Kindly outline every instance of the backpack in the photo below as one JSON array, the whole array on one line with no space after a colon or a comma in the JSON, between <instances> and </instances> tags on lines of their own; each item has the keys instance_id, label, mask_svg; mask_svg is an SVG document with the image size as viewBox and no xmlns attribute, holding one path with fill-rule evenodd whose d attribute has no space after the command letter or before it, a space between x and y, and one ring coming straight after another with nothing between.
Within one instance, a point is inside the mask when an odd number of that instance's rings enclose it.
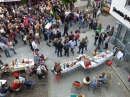
<instances>
[{"instance_id":1,"label":"backpack","mask_svg":"<svg viewBox=\"0 0 130 97\"><path fill-rule=\"evenodd\" d=\"M77 18L78 17L74 16L74 20L77 20Z\"/></svg>"}]
</instances>

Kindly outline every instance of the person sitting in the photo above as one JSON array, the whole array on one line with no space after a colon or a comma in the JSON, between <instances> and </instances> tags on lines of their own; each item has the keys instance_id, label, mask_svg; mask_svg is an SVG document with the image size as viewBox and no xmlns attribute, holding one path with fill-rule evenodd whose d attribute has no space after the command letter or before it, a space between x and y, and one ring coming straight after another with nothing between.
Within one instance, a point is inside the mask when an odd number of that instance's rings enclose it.
<instances>
[{"instance_id":1,"label":"person sitting","mask_svg":"<svg viewBox=\"0 0 130 97\"><path fill-rule=\"evenodd\" d=\"M20 83L24 83L26 81L25 77L21 76L15 76L17 77L15 78L20 80Z\"/></svg>"},{"instance_id":2,"label":"person sitting","mask_svg":"<svg viewBox=\"0 0 130 97\"><path fill-rule=\"evenodd\" d=\"M51 69L53 70L50 71L55 72L56 72L61 70L61 67L59 62L55 62L54 66L55 67Z\"/></svg>"},{"instance_id":3,"label":"person sitting","mask_svg":"<svg viewBox=\"0 0 130 97\"><path fill-rule=\"evenodd\" d=\"M1 96L0 97L4 97L8 91L9 90L9 86L8 88L5 84L2 84L0 87L0 92Z\"/></svg>"},{"instance_id":4,"label":"person sitting","mask_svg":"<svg viewBox=\"0 0 130 97\"><path fill-rule=\"evenodd\" d=\"M96 81L97 82L93 82L92 85L94 88L97 88L101 86L102 84L102 82Z\"/></svg>"},{"instance_id":5,"label":"person sitting","mask_svg":"<svg viewBox=\"0 0 130 97\"><path fill-rule=\"evenodd\" d=\"M103 71L102 75L99 76L99 81L103 83L107 83L108 79L105 73Z\"/></svg>"},{"instance_id":6,"label":"person sitting","mask_svg":"<svg viewBox=\"0 0 130 97\"><path fill-rule=\"evenodd\" d=\"M12 83L12 90L15 90L21 88L22 84L21 84L19 79L15 79Z\"/></svg>"},{"instance_id":7,"label":"person sitting","mask_svg":"<svg viewBox=\"0 0 130 97\"><path fill-rule=\"evenodd\" d=\"M25 71L28 75L29 74L30 77L32 77L33 71L31 67L27 66L25 69Z\"/></svg>"},{"instance_id":8,"label":"person sitting","mask_svg":"<svg viewBox=\"0 0 130 97\"><path fill-rule=\"evenodd\" d=\"M89 77L87 77L83 79L83 83L86 85L88 85L92 82L91 81Z\"/></svg>"}]
</instances>

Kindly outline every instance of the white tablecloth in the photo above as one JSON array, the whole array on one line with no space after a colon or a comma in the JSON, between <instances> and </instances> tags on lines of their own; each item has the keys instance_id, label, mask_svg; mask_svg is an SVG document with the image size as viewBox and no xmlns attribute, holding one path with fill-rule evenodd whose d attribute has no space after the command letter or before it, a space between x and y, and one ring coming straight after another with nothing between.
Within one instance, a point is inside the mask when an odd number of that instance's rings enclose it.
<instances>
[{"instance_id":1,"label":"white tablecloth","mask_svg":"<svg viewBox=\"0 0 130 97\"><path fill-rule=\"evenodd\" d=\"M97 56L95 56L91 58L89 58L90 60L94 59L96 61L91 61L91 65L87 68L84 66L84 61L83 60L79 61L77 61L75 65L67 67L66 65L61 65L61 69L62 69L61 73L65 73L74 69L80 66L81 66L85 69L91 68L96 67L100 65L109 59L113 54L112 52L107 53L103 52ZM103 57L102 59L102 55L106 55ZM64 68L64 66L65 66L65 67Z\"/></svg>"},{"instance_id":2,"label":"white tablecloth","mask_svg":"<svg viewBox=\"0 0 130 97\"><path fill-rule=\"evenodd\" d=\"M91 61L91 66L87 67L90 68L96 67L107 61L113 54L112 52L109 52L107 55L104 51L104 53L106 56L102 58L100 56L102 54L98 55L99 57L97 57L97 58L95 57L90 58L90 60L93 58L95 59L96 58L96 60L95 60L96 62L93 62ZM82 65L84 69L88 69L84 66L84 61L82 61L81 63L80 61L81 67Z\"/></svg>"},{"instance_id":3,"label":"white tablecloth","mask_svg":"<svg viewBox=\"0 0 130 97\"><path fill-rule=\"evenodd\" d=\"M26 66L27 67L28 66L33 67L34 65L34 60L33 59L29 59L31 62L29 64L21 63L23 64L19 63L18 64L16 67L15 65L13 69L11 69L12 72L17 71L24 70Z\"/></svg>"},{"instance_id":4,"label":"white tablecloth","mask_svg":"<svg viewBox=\"0 0 130 97\"><path fill-rule=\"evenodd\" d=\"M62 69L61 73L65 73L74 69L80 66L80 62L78 62L80 61L76 62L76 64L71 67L67 67L69 68L66 67L65 70L63 65L61 68Z\"/></svg>"},{"instance_id":5,"label":"white tablecloth","mask_svg":"<svg viewBox=\"0 0 130 97\"><path fill-rule=\"evenodd\" d=\"M7 80L0 80L0 85L3 84L1 85L6 84Z\"/></svg>"}]
</instances>

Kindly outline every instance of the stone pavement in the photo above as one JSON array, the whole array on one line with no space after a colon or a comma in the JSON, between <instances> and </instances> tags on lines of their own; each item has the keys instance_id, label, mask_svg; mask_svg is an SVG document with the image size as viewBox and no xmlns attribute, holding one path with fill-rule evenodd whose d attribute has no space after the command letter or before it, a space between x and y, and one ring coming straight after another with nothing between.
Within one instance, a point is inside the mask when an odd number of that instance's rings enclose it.
<instances>
[{"instance_id":1,"label":"stone pavement","mask_svg":"<svg viewBox=\"0 0 130 97\"><path fill-rule=\"evenodd\" d=\"M40 51L38 52L48 56L48 61L47 59L46 63L49 69L47 78L45 81L46 85L37 85L38 81L37 77L34 77L30 79L34 79L35 83L34 90L31 92L25 92L24 88L21 90L23 91L22 93L18 93L18 95L12 94L12 97L69 97L69 96L71 93L72 82L76 80L78 81L82 81L83 78L87 76L89 76L91 79L96 76L100 74L106 69L109 68L104 64L103 64L95 68L90 69L86 69L86 70L81 67L76 68L76 69L71 71L64 74L62 74L61 79L59 85L58 83L54 83L54 75L50 70L54 65L54 61L58 61L62 63L73 59L77 57L78 55L77 53L78 49L78 45L75 49L75 54L73 57L70 52L70 57L64 57L66 56L60 57L56 57L58 56L54 54L54 48L53 46L51 47L46 46L45 40L44 42L43 40L39 46ZM105 86L102 87L101 93L98 92L100 91L97 91L93 94L91 89L88 91L86 87L83 87L81 93L85 95L85 97L130 97L129 94L129 93L120 79L117 75L115 71L112 76L112 82L110 86L107 91ZM19 42L16 46L17 55L13 55L12 53L10 50L10 52L12 55L12 57L10 58L6 58L3 52L1 53L2 57L3 58L1 58L4 63L9 63L13 60L17 58L21 59L22 58L29 58L27 57L33 58L32 52L31 51L28 45L27 46L23 46L23 45L19 38ZM94 56L92 54L92 49L93 51L96 47L93 45L94 41L94 37L92 37L92 35L91 31L87 28L83 28L82 27L81 32L85 31L87 33L81 33L80 36L80 40L87 35L89 40L88 51L84 53L90 56L90 57ZM113 26L114 24L115 26L115 19L110 15L106 16L108 17L101 16L99 19L99 23L101 22L103 26L104 29L108 24ZM78 24L74 24L73 26L69 28L69 31L73 31L73 33L78 26L79 28L79 25ZM11 76L9 78L5 76L3 79L9 79L8 81L8 85L10 85L14 78L15 77ZM109 50L113 50L112 49L113 46L109 44ZM60 29L61 33L63 33L63 26L61 26ZM24 71L22 72L19 73L25 75ZM113 68L112 71L114 71ZM28 77L27 74L26 76Z\"/></svg>"}]
</instances>

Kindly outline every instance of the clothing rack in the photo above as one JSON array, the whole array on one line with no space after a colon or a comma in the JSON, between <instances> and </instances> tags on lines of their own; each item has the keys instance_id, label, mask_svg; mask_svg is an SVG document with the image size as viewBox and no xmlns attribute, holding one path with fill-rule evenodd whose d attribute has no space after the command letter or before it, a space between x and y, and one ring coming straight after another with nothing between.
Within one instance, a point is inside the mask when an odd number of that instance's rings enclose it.
<instances>
[{"instance_id":1,"label":"clothing rack","mask_svg":"<svg viewBox=\"0 0 130 97\"><path fill-rule=\"evenodd\" d=\"M125 57L127 53L125 52L127 51L122 50L122 48L118 46L114 46L113 49L113 61L115 58L118 59L120 65L120 62L125 60ZM118 64L117 66L119 66Z\"/></svg>"}]
</instances>

